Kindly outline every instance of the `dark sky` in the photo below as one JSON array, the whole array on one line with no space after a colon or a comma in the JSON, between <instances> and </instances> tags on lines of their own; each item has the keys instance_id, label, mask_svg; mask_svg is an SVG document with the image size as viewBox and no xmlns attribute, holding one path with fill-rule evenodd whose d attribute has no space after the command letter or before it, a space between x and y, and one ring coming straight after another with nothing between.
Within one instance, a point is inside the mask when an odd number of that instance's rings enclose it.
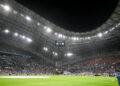
<instances>
[{"instance_id":1,"label":"dark sky","mask_svg":"<svg viewBox=\"0 0 120 86\"><path fill-rule=\"evenodd\" d=\"M30 9L39 14L43 17L57 25L68 30L70 30L76 32L84 32L89 31L93 29L94 29L102 24L109 18L111 14L114 10L118 1L118 0L86 0L68 0L70 1L63 0L65 1L59 0L54 1L48 0L50 1L42 0L15 0L19 2Z\"/></svg>"}]
</instances>

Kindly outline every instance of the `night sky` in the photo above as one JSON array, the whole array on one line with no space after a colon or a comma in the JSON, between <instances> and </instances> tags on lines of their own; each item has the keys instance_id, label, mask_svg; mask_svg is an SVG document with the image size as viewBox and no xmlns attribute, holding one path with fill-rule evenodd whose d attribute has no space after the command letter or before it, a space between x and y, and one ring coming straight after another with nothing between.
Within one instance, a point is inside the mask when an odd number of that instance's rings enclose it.
<instances>
[{"instance_id":1,"label":"night sky","mask_svg":"<svg viewBox=\"0 0 120 86\"><path fill-rule=\"evenodd\" d=\"M53 1L49 0L49 1L42 0L44 1L38 0L15 0L22 4L26 7L32 10L37 13L41 16L52 22L57 25L65 29L76 32L84 32L92 30L104 23L110 16L114 10L118 1L118 0L86 0L70 0L66 2L65 0L63 1L59 0Z\"/></svg>"}]
</instances>

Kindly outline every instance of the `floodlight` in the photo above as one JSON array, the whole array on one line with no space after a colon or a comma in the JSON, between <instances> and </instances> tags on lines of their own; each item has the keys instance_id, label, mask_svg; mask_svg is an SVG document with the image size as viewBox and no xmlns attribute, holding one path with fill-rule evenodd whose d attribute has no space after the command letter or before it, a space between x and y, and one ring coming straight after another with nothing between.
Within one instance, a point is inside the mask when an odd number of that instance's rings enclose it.
<instances>
[{"instance_id":1,"label":"floodlight","mask_svg":"<svg viewBox=\"0 0 120 86\"><path fill-rule=\"evenodd\" d=\"M110 31L112 31L116 28L114 27L110 29L112 30Z\"/></svg>"},{"instance_id":2,"label":"floodlight","mask_svg":"<svg viewBox=\"0 0 120 86\"><path fill-rule=\"evenodd\" d=\"M47 26L44 26L44 29L47 29Z\"/></svg>"},{"instance_id":3,"label":"floodlight","mask_svg":"<svg viewBox=\"0 0 120 86\"><path fill-rule=\"evenodd\" d=\"M43 48L44 51L48 51L48 48L46 47Z\"/></svg>"},{"instance_id":4,"label":"floodlight","mask_svg":"<svg viewBox=\"0 0 120 86\"><path fill-rule=\"evenodd\" d=\"M107 31L103 32L106 34L109 32Z\"/></svg>"},{"instance_id":5,"label":"floodlight","mask_svg":"<svg viewBox=\"0 0 120 86\"><path fill-rule=\"evenodd\" d=\"M63 35L62 34L58 34L58 37L61 38L62 38Z\"/></svg>"},{"instance_id":6,"label":"floodlight","mask_svg":"<svg viewBox=\"0 0 120 86\"><path fill-rule=\"evenodd\" d=\"M58 35L59 38L64 38L65 40L66 36L62 34L60 34L54 33L57 35Z\"/></svg>"},{"instance_id":7,"label":"floodlight","mask_svg":"<svg viewBox=\"0 0 120 86\"><path fill-rule=\"evenodd\" d=\"M102 33L98 33L98 37L102 37L104 35Z\"/></svg>"},{"instance_id":8,"label":"floodlight","mask_svg":"<svg viewBox=\"0 0 120 86\"><path fill-rule=\"evenodd\" d=\"M87 37L87 39L90 39L92 37Z\"/></svg>"},{"instance_id":9,"label":"floodlight","mask_svg":"<svg viewBox=\"0 0 120 86\"><path fill-rule=\"evenodd\" d=\"M79 40L79 38L77 37L72 37L73 40Z\"/></svg>"},{"instance_id":10,"label":"floodlight","mask_svg":"<svg viewBox=\"0 0 120 86\"><path fill-rule=\"evenodd\" d=\"M14 10L13 13L15 14L19 13L18 12Z\"/></svg>"},{"instance_id":11,"label":"floodlight","mask_svg":"<svg viewBox=\"0 0 120 86\"><path fill-rule=\"evenodd\" d=\"M67 37L64 35L61 37L65 39Z\"/></svg>"},{"instance_id":12,"label":"floodlight","mask_svg":"<svg viewBox=\"0 0 120 86\"><path fill-rule=\"evenodd\" d=\"M23 17L25 16L23 14L19 14Z\"/></svg>"},{"instance_id":13,"label":"floodlight","mask_svg":"<svg viewBox=\"0 0 120 86\"><path fill-rule=\"evenodd\" d=\"M48 34L49 33L52 32L52 29L46 26L44 26L44 28Z\"/></svg>"},{"instance_id":14,"label":"floodlight","mask_svg":"<svg viewBox=\"0 0 120 86\"><path fill-rule=\"evenodd\" d=\"M27 38L23 35L21 36L23 40L24 39ZM29 37L28 40L30 40Z\"/></svg>"},{"instance_id":15,"label":"floodlight","mask_svg":"<svg viewBox=\"0 0 120 86\"><path fill-rule=\"evenodd\" d=\"M120 24L119 22L117 27L120 26Z\"/></svg>"},{"instance_id":16,"label":"floodlight","mask_svg":"<svg viewBox=\"0 0 120 86\"><path fill-rule=\"evenodd\" d=\"M14 36L18 36L18 33L14 33Z\"/></svg>"},{"instance_id":17,"label":"floodlight","mask_svg":"<svg viewBox=\"0 0 120 86\"><path fill-rule=\"evenodd\" d=\"M57 53L53 51L53 55L58 56L58 53Z\"/></svg>"},{"instance_id":18,"label":"floodlight","mask_svg":"<svg viewBox=\"0 0 120 86\"><path fill-rule=\"evenodd\" d=\"M68 53L65 55L69 57L73 56L73 53Z\"/></svg>"},{"instance_id":19,"label":"floodlight","mask_svg":"<svg viewBox=\"0 0 120 86\"><path fill-rule=\"evenodd\" d=\"M8 34L10 32L7 28L5 31L4 29L4 33Z\"/></svg>"},{"instance_id":20,"label":"floodlight","mask_svg":"<svg viewBox=\"0 0 120 86\"><path fill-rule=\"evenodd\" d=\"M38 21L37 25L40 26L41 25Z\"/></svg>"},{"instance_id":21,"label":"floodlight","mask_svg":"<svg viewBox=\"0 0 120 86\"><path fill-rule=\"evenodd\" d=\"M7 5L2 5L3 9L6 11L10 11L12 9Z\"/></svg>"},{"instance_id":22,"label":"floodlight","mask_svg":"<svg viewBox=\"0 0 120 86\"><path fill-rule=\"evenodd\" d=\"M54 53L55 56L58 56L58 53Z\"/></svg>"},{"instance_id":23,"label":"floodlight","mask_svg":"<svg viewBox=\"0 0 120 86\"><path fill-rule=\"evenodd\" d=\"M28 42L32 42L32 39L28 38L26 38Z\"/></svg>"},{"instance_id":24,"label":"floodlight","mask_svg":"<svg viewBox=\"0 0 120 86\"><path fill-rule=\"evenodd\" d=\"M31 17L27 16L26 15L26 20L31 21Z\"/></svg>"},{"instance_id":25,"label":"floodlight","mask_svg":"<svg viewBox=\"0 0 120 86\"><path fill-rule=\"evenodd\" d=\"M50 33L51 31L52 33L52 29L48 27L46 30L46 32Z\"/></svg>"},{"instance_id":26,"label":"floodlight","mask_svg":"<svg viewBox=\"0 0 120 86\"><path fill-rule=\"evenodd\" d=\"M85 37L85 39L89 40L91 37Z\"/></svg>"},{"instance_id":27,"label":"floodlight","mask_svg":"<svg viewBox=\"0 0 120 86\"><path fill-rule=\"evenodd\" d=\"M59 34L55 32L55 35L57 35Z\"/></svg>"}]
</instances>

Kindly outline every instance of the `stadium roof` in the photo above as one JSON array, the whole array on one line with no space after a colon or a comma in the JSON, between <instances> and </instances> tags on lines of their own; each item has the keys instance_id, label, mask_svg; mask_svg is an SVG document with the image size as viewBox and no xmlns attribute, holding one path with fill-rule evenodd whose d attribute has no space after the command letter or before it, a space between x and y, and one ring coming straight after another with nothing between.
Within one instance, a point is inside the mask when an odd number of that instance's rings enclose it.
<instances>
[{"instance_id":1,"label":"stadium roof","mask_svg":"<svg viewBox=\"0 0 120 86\"><path fill-rule=\"evenodd\" d=\"M120 43L119 38L120 40L120 33L119 35L120 29L120 0L115 10L112 15L104 24L92 31L88 32L79 33L66 30L54 24L40 16L32 11L13 0L1 0L0 3L0 41L1 47L0 45L0 50L14 52L18 52L27 54L46 59L50 61L54 61L61 60L68 61L68 57L70 60L76 58L76 59L80 59L84 57L91 57L102 56L110 54L112 55L119 54L120 47ZM55 45L55 41L61 41L65 42L65 46L61 47L56 47ZM71 58L69 57L73 57L74 58Z\"/></svg>"}]
</instances>

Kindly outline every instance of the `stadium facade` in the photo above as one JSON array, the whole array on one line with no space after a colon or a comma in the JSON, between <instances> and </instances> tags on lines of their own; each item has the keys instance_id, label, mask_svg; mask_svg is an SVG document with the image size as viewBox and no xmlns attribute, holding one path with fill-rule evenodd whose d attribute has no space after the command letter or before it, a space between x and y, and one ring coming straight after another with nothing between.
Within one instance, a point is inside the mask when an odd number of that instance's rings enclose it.
<instances>
[{"instance_id":1,"label":"stadium facade","mask_svg":"<svg viewBox=\"0 0 120 86\"><path fill-rule=\"evenodd\" d=\"M76 32L72 32L64 29L54 24L42 17L25 7L13 0L0 0L0 51L6 53L10 52L11 53L18 54L29 57L33 60L39 63L40 62L44 65L51 65L51 66L61 70L69 70L68 68L71 64L80 63L87 60L88 61L101 57L113 57L118 58L120 55L120 0L119 0L115 10L110 17L104 24L97 28L91 31L82 33ZM22 58L25 59L27 58Z\"/></svg>"}]
</instances>

